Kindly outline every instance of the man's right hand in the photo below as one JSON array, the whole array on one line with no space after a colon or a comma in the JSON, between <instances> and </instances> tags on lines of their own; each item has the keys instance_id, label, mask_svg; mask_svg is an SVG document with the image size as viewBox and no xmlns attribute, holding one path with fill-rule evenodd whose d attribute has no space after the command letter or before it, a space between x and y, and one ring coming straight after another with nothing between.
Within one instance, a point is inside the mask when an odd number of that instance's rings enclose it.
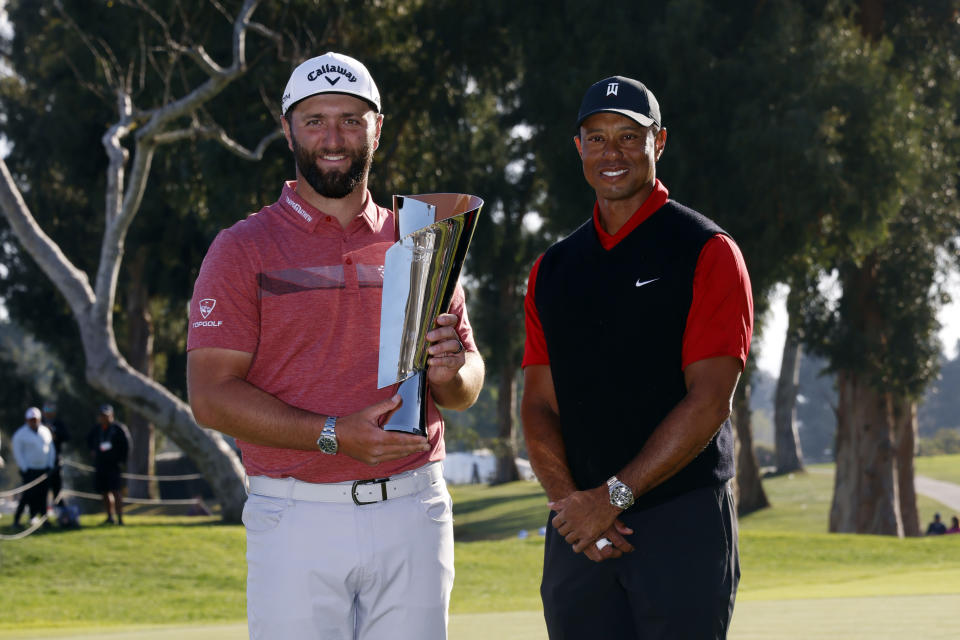
<instances>
[{"instance_id":1,"label":"man's right hand","mask_svg":"<svg viewBox=\"0 0 960 640\"><path fill-rule=\"evenodd\" d=\"M385 431L380 425L388 420L390 416L402 404L399 394L388 399L372 405L352 414L337 419L336 429L339 452L370 465L402 458L412 454L426 452L430 447L426 437L403 432Z\"/></svg>"},{"instance_id":2,"label":"man's right hand","mask_svg":"<svg viewBox=\"0 0 960 640\"><path fill-rule=\"evenodd\" d=\"M633 552L634 546L623 536L632 534L633 530L617 519L600 538L592 544L587 546L583 552L589 559L595 562L600 562L609 559L621 557L625 553ZM601 544L602 549L596 545L598 541L605 539L611 544Z\"/></svg>"}]
</instances>

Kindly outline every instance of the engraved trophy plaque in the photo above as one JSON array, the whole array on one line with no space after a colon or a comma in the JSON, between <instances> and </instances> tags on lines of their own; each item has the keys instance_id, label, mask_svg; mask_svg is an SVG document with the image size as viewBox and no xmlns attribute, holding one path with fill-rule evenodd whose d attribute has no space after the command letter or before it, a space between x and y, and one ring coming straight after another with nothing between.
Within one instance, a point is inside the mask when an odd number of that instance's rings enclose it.
<instances>
[{"instance_id":1,"label":"engraved trophy plaque","mask_svg":"<svg viewBox=\"0 0 960 640\"><path fill-rule=\"evenodd\" d=\"M448 309L483 202L481 198L469 194L440 193L402 196L394 196L394 209L398 240L385 254L381 311L378 388L398 383L403 403L384 425L383 429L426 435L426 367L428 343L425 336L433 327L436 317Z\"/></svg>"}]
</instances>

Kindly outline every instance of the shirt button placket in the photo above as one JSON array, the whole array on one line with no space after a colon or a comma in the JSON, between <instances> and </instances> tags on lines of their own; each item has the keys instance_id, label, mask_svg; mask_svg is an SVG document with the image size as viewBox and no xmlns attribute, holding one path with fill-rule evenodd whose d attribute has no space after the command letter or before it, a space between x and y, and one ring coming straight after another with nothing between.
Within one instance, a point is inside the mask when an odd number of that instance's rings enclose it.
<instances>
[{"instance_id":1,"label":"shirt button placket","mask_svg":"<svg viewBox=\"0 0 960 640\"><path fill-rule=\"evenodd\" d=\"M348 290L353 291L358 290L358 277L356 268L351 257L347 255L348 251L345 237L341 236L340 244L340 248L345 276L345 280Z\"/></svg>"}]
</instances>

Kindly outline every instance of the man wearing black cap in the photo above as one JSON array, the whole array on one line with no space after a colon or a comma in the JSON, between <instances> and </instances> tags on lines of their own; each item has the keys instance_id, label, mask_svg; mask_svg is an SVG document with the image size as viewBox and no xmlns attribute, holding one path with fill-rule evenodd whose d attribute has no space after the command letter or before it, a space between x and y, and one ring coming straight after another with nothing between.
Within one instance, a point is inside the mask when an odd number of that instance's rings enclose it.
<instances>
[{"instance_id":1,"label":"man wearing black cap","mask_svg":"<svg viewBox=\"0 0 960 640\"><path fill-rule=\"evenodd\" d=\"M123 525L123 501L122 490L123 486L122 467L126 464L131 442L131 438L127 426L114 420L114 411L111 405L105 404L100 407L96 424L91 430L88 436L88 444L95 466L95 490L102 494L104 507L107 517L103 524L114 524Z\"/></svg>"},{"instance_id":2,"label":"man wearing black cap","mask_svg":"<svg viewBox=\"0 0 960 640\"><path fill-rule=\"evenodd\" d=\"M526 302L525 384L522 408L525 437L533 469L543 485L551 506L541 593L550 638L725 638L739 578L736 515L728 481L734 476L733 435L729 419L732 395L746 358L752 332L752 301L748 274L736 244L715 222L669 199L666 187L656 177L656 164L664 150L667 137L656 98L641 82L617 75L590 86L582 102L574 140L587 182L597 194L592 219L546 251L532 268Z\"/></svg>"},{"instance_id":3,"label":"man wearing black cap","mask_svg":"<svg viewBox=\"0 0 960 640\"><path fill-rule=\"evenodd\" d=\"M473 339L462 288L457 285L448 313L439 314L428 338L427 437L384 430L380 425L401 403L394 387L377 388L381 296L385 253L396 237L394 213L376 204L366 186L383 119L380 95L367 67L352 57L331 52L306 61L293 70L281 100L282 127L295 160L296 180L284 183L279 200L220 233L207 253L195 285L188 342L188 386L195 419L238 439L251 491L242 516L247 532L247 609L250 638L445 639L447 611L453 580L452 504L442 476L443 424L438 405L462 410L475 402L483 380L483 363Z\"/></svg>"}]
</instances>

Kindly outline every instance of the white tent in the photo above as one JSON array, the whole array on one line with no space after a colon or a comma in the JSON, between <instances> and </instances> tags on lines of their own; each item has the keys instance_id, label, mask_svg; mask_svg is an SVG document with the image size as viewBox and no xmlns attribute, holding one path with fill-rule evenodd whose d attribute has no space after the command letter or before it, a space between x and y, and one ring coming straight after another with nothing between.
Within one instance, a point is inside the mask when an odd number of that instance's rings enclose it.
<instances>
[{"instance_id":1,"label":"white tent","mask_svg":"<svg viewBox=\"0 0 960 640\"><path fill-rule=\"evenodd\" d=\"M448 452L444 464L444 477L449 484L469 484L490 482L493 478L496 470L496 457L490 449L479 449L468 452ZM523 458L516 458L516 463L522 480L535 480L529 461Z\"/></svg>"}]
</instances>

